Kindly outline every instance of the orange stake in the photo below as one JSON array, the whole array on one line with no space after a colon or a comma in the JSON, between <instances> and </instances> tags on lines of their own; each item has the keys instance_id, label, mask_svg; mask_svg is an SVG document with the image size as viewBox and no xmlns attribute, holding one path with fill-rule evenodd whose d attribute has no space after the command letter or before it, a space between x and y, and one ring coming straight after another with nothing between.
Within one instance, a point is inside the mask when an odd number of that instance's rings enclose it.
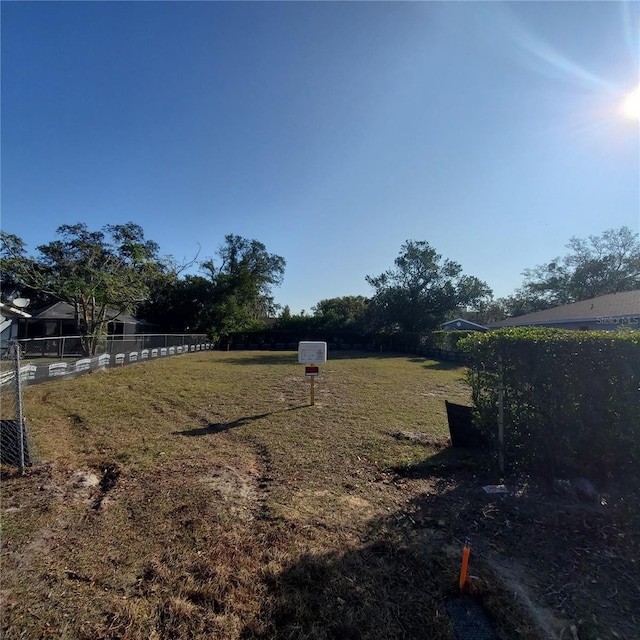
<instances>
[{"instance_id":1,"label":"orange stake","mask_svg":"<svg viewBox=\"0 0 640 640\"><path fill-rule=\"evenodd\" d=\"M469 559L470 551L470 543L468 539L467 539L463 548L462 562L459 583L459 587L461 591L464 590L467 580L468 563Z\"/></svg>"}]
</instances>

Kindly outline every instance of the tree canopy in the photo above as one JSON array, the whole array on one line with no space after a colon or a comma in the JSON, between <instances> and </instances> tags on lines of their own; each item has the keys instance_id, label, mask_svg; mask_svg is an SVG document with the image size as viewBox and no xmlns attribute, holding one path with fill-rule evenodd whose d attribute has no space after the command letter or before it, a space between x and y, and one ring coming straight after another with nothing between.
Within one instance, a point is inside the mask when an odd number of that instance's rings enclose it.
<instances>
[{"instance_id":1,"label":"tree canopy","mask_svg":"<svg viewBox=\"0 0 640 640\"><path fill-rule=\"evenodd\" d=\"M585 239L572 237L566 247L570 250L566 255L523 271L524 283L510 295L482 303L475 312L460 314L476 322L485 323L495 322L508 317L515 317L607 294L640 289L640 243L637 235L625 226L618 229L609 229L598 235L592 235Z\"/></svg>"},{"instance_id":2,"label":"tree canopy","mask_svg":"<svg viewBox=\"0 0 640 640\"><path fill-rule=\"evenodd\" d=\"M138 305L147 298L154 281L167 272L169 261L159 257L157 243L145 239L143 229L137 224L130 222L122 225L107 225L97 231L90 231L86 224L62 225L57 230L58 239L37 247L38 256L28 256L23 241L15 235L2 233L1 264L3 276L15 286L68 303L73 307L77 327L88 353L94 353L97 338L107 332L107 323L117 314L135 311Z\"/></svg>"},{"instance_id":3,"label":"tree canopy","mask_svg":"<svg viewBox=\"0 0 640 640\"><path fill-rule=\"evenodd\" d=\"M473 276L463 275L461 264L441 257L427 242L408 240L402 245L400 253L394 262L394 267L377 276L367 276L366 280L375 291L369 306L371 319L377 328L384 331L403 331L420 332L435 328L453 311L462 307L473 307L491 297L491 290L486 283Z\"/></svg>"},{"instance_id":4,"label":"tree canopy","mask_svg":"<svg viewBox=\"0 0 640 640\"><path fill-rule=\"evenodd\" d=\"M154 292L144 311L148 319L160 324L169 330L207 332L215 340L233 333L253 329L265 318L274 314L277 308L272 293L272 288L281 284L286 262L281 256L269 253L263 243L231 234L226 236L224 244L219 247L216 259L210 257L201 264L202 275L188 275L176 282L163 282Z\"/></svg>"},{"instance_id":5,"label":"tree canopy","mask_svg":"<svg viewBox=\"0 0 640 640\"><path fill-rule=\"evenodd\" d=\"M628 227L624 226L619 229L609 229L598 235L592 235L585 239L572 237L566 247L571 251L563 257L557 257L549 262L524 271L525 278L521 293L537 301L539 306L550 307L579 301L611 293L640 289L640 244L637 233L633 233Z\"/></svg>"},{"instance_id":6,"label":"tree canopy","mask_svg":"<svg viewBox=\"0 0 640 640\"><path fill-rule=\"evenodd\" d=\"M1 232L2 296L26 295L42 305L59 299L73 306L77 327L88 353L93 353L98 338L106 332L108 322L121 313L137 313L168 331L208 333L213 340L264 327L263 320L275 315L280 306L275 304L272 290L283 282L285 258L268 252L263 243L229 233L213 257L200 262L200 274L183 275L171 257L160 257L157 243L145 238L142 228L131 222L92 231L83 223L58 227L56 240L37 247L37 256L29 256L20 237ZM369 299L359 295L322 299L312 308L313 316L302 313L293 317L286 306L276 324L279 330L322 331L362 333L425 332L458 315L484 323L615 292L640 289L640 243L637 235L625 226L583 239L571 237L566 255L524 271L524 284L510 296L493 300L489 286L477 277L465 275L460 264L445 258L425 241L406 240L391 268L376 276L365 276L374 293Z\"/></svg>"},{"instance_id":7,"label":"tree canopy","mask_svg":"<svg viewBox=\"0 0 640 640\"><path fill-rule=\"evenodd\" d=\"M312 309L318 326L325 327L329 329L342 329L350 331L364 331L368 306L368 300L363 296L344 296L333 298L320 300Z\"/></svg>"}]
</instances>

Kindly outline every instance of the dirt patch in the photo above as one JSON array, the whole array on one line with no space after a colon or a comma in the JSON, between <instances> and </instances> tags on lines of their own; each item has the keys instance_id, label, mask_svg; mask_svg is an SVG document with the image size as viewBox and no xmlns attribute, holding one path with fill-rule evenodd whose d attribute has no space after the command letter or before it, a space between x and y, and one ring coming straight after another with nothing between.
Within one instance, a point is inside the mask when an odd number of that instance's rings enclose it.
<instances>
[{"instance_id":1,"label":"dirt patch","mask_svg":"<svg viewBox=\"0 0 640 640\"><path fill-rule=\"evenodd\" d=\"M121 475L121 469L116 463L110 463L103 466L102 471L102 476L98 484L100 491L100 493L92 505L93 510L104 509L108 504L108 495L115 487Z\"/></svg>"},{"instance_id":2,"label":"dirt patch","mask_svg":"<svg viewBox=\"0 0 640 640\"><path fill-rule=\"evenodd\" d=\"M68 484L72 489L80 491L92 490L98 487L101 482L100 478L93 472L84 470L79 470L74 472L68 482Z\"/></svg>"},{"instance_id":3,"label":"dirt patch","mask_svg":"<svg viewBox=\"0 0 640 640\"><path fill-rule=\"evenodd\" d=\"M34 565L40 557L47 554L57 545L65 530L73 520L75 511L80 508L80 514L85 509L95 508L96 500L101 500L104 494L102 489L104 480L91 470L81 469L69 473L60 468L49 465L31 470L30 477L36 481L34 488L35 494L27 508L37 510L48 515L46 526L39 527L31 531L28 543L21 547L12 545L10 540L5 540L5 547L9 549L10 564L15 568L25 569ZM12 514L22 510L22 506L8 512ZM20 517L17 513L15 517Z\"/></svg>"},{"instance_id":4,"label":"dirt patch","mask_svg":"<svg viewBox=\"0 0 640 640\"><path fill-rule=\"evenodd\" d=\"M637 587L637 530L632 524L638 517L637 489L627 483L619 483L600 488L603 504L597 505L574 496L559 494L551 485L535 483L527 477L507 485L510 490L506 495L487 495L481 486L491 483L490 478L457 469L449 477L415 478L399 477L398 482L421 494L411 500L407 513L414 528L433 527L435 523L441 531L459 543L442 550L459 563L464 540L470 537L472 546L470 572L478 576L478 590L494 616L499 616L503 625L510 615L515 619L529 619L535 630L535 638L545 639L640 639L636 614L640 607L640 592ZM514 634L502 626L501 637L510 638Z\"/></svg>"},{"instance_id":5,"label":"dirt patch","mask_svg":"<svg viewBox=\"0 0 640 640\"><path fill-rule=\"evenodd\" d=\"M503 584L505 588L515 596L526 610L540 631L541 639L554 640L561 637L571 626L566 619L561 619L550 609L537 604L536 585L530 583L535 579L530 572L523 570L514 560L507 558L500 559L493 554L486 554L484 558Z\"/></svg>"},{"instance_id":6,"label":"dirt patch","mask_svg":"<svg viewBox=\"0 0 640 640\"><path fill-rule=\"evenodd\" d=\"M206 474L199 476L198 480L212 490L219 499L226 503L227 507L232 514L245 520L250 520L254 518L259 509L259 500L261 496L257 475L248 471L243 471L227 466L217 466L208 470Z\"/></svg>"}]
</instances>

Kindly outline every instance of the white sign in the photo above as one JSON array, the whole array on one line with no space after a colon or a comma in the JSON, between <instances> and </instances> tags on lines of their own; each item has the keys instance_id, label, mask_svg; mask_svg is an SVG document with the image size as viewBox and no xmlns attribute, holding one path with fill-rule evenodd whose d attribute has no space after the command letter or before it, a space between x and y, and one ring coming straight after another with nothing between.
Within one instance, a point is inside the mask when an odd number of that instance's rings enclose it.
<instances>
[{"instance_id":1,"label":"white sign","mask_svg":"<svg viewBox=\"0 0 640 640\"><path fill-rule=\"evenodd\" d=\"M327 342L322 342L302 341L298 343L298 363L306 363L321 364L327 362Z\"/></svg>"},{"instance_id":2,"label":"white sign","mask_svg":"<svg viewBox=\"0 0 640 640\"><path fill-rule=\"evenodd\" d=\"M23 381L36 379L35 378L37 367L30 364L20 368L20 377Z\"/></svg>"},{"instance_id":3,"label":"white sign","mask_svg":"<svg viewBox=\"0 0 640 640\"><path fill-rule=\"evenodd\" d=\"M110 362L111 356L110 354L101 354L98 358L98 366L101 367L107 366Z\"/></svg>"},{"instance_id":4,"label":"white sign","mask_svg":"<svg viewBox=\"0 0 640 640\"><path fill-rule=\"evenodd\" d=\"M58 376L62 376L67 374L67 363L55 363L50 365L48 369L49 373L49 377Z\"/></svg>"},{"instance_id":5,"label":"white sign","mask_svg":"<svg viewBox=\"0 0 640 640\"><path fill-rule=\"evenodd\" d=\"M91 364L91 360L90 358L87 358L76 361L75 366L74 368L76 372L86 371L86 370L90 369Z\"/></svg>"}]
</instances>

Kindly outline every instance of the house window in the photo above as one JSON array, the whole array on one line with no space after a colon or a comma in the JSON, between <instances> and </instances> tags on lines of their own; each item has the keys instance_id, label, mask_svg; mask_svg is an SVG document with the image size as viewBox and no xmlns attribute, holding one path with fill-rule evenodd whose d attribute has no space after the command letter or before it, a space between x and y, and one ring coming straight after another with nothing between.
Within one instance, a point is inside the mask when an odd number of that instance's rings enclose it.
<instances>
[{"instance_id":1,"label":"house window","mask_svg":"<svg viewBox=\"0 0 640 640\"><path fill-rule=\"evenodd\" d=\"M64 320L62 323L61 335L67 336L76 335L78 333L76 325L74 321Z\"/></svg>"},{"instance_id":2,"label":"house window","mask_svg":"<svg viewBox=\"0 0 640 640\"><path fill-rule=\"evenodd\" d=\"M45 337L54 336L58 335L58 321L45 321L45 330L44 335Z\"/></svg>"},{"instance_id":3,"label":"house window","mask_svg":"<svg viewBox=\"0 0 640 640\"><path fill-rule=\"evenodd\" d=\"M122 335L124 332L124 323L116 321L111 321L108 325L108 335Z\"/></svg>"}]
</instances>

